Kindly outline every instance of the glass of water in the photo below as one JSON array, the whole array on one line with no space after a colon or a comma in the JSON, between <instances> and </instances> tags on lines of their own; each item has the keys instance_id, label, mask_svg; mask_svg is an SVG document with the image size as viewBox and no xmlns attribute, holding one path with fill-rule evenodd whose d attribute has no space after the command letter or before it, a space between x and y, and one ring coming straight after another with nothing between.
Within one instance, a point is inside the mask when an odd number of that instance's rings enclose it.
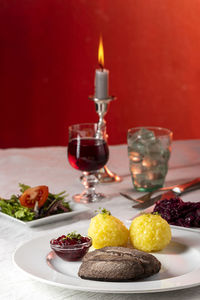
<instances>
[{"instance_id":1,"label":"glass of water","mask_svg":"<svg viewBox=\"0 0 200 300\"><path fill-rule=\"evenodd\" d=\"M134 187L137 191L152 191L163 186L168 169L168 162L170 157L171 149L171 145L173 133L168 129L163 128L159 127L136 127L128 130L127 139L128 147L129 165L132 179Z\"/></svg>"}]
</instances>

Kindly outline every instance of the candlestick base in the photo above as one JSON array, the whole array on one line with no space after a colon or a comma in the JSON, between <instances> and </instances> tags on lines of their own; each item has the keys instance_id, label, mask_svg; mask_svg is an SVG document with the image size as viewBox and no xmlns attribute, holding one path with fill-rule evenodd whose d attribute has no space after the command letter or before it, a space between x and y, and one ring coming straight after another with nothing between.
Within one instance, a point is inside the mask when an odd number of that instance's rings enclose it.
<instances>
[{"instance_id":1,"label":"candlestick base","mask_svg":"<svg viewBox=\"0 0 200 300\"><path fill-rule=\"evenodd\" d=\"M96 175L100 183L105 183L118 182L122 181L122 178L116 174L110 171L107 166L104 166L104 168L100 169L97 173Z\"/></svg>"}]
</instances>

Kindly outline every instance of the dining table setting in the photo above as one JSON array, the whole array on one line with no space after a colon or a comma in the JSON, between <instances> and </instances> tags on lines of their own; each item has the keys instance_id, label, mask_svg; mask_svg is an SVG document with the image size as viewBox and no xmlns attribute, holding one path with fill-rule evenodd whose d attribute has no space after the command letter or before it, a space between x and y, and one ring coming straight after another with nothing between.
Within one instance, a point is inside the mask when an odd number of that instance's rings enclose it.
<instances>
[{"instance_id":1,"label":"dining table setting","mask_svg":"<svg viewBox=\"0 0 200 300\"><path fill-rule=\"evenodd\" d=\"M127 1L88 1L10 1L4 0L1 6L1 80L2 120L0 146L0 300L89 300L200 300L200 137L198 129L199 95L198 67L199 55L198 43L200 6L194 1ZM104 45L108 59L104 60Z\"/></svg>"},{"instance_id":2,"label":"dining table setting","mask_svg":"<svg viewBox=\"0 0 200 300\"><path fill-rule=\"evenodd\" d=\"M45 214L45 209L39 209L35 206L33 211L35 218L22 220L18 217L14 217L4 212L1 205L0 220L1 240L0 244L1 262L0 291L1 299L54 299L159 299L199 299L200 286L200 231L199 227L171 225L171 239L166 247L160 251L150 251L161 263L161 268L159 272L147 278L135 280L104 281L81 278L78 274L81 259L73 261L63 260L51 246L50 241L64 235L77 232L87 237L92 220L98 215L100 210L109 211L113 217L123 224L126 233L136 217L151 213L156 200L151 199L167 192L162 190L152 191L151 196L145 203L138 202L137 199L148 194L147 191L138 191L133 184L129 158L128 144L109 146L109 159L103 162L109 170L118 175L119 181L112 180L105 183L95 180L95 193L104 197L97 198L77 199L78 194L84 196L82 182L88 189L89 183L85 184L84 176L88 178L87 174L81 176L81 170L75 167L69 157L69 146L0 149L1 178L0 183L1 199L11 199L14 194L21 202L30 200L27 196L30 188L48 186L49 197L60 201L64 199L71 209L58 213L37 217L37 212ZM184 202L198 203L200 199L199 181L200 159L200 140L178 140L172 142L168 168L163 187L170 186ZM173 188L184 184L192 181L193 189L189 183L190 189L181 192ZM98 168L102 167L100 162Z\"/></svg>"},{"instance_id":3,"label":"dining table setting","mask_svg":"<svg viewBox=\"0 0 200 300\"><path fill-rule=\"evenodd\" d=\"M105 69L102 37L100 37L98 56L99 68L95 70L95 82L94 95L89 96L88 100L93 102L98 118L96 123L91 122L71 124L68 128L68 143L64 146L49 146L21 148L0 148L0 264L1 269L0 284L0 299L61 299L159 299L199 299L200 285L200 139L174 140L172 130L158 126L137 126L128 129L126 143L109 146L109 134L105 119L111 102L117 99L109 94L109 70Z\"/></svg>"}]
</instances>

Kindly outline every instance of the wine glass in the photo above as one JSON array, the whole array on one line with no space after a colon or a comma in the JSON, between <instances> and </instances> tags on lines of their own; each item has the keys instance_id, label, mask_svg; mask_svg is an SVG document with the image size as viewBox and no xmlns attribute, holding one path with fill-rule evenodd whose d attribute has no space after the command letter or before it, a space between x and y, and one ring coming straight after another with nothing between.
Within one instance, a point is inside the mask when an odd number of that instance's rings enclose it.
<instances>
[{"instance_id":1,"label":"wine glass","mask_svg":"<svg viewBox=\"0 0 200 300\"><path fill-rule=\"evenodd\" d=\"M98 201L105 197L103 193L97 193L95 190L95 184L98 183L97 171L103 167L107 163L109 156L109 151L106 139L106 126L99 127L99 125L95 123L86 123L84 124L76 124L69 127L68 159L72 167L83 172L83 176L81 176L82 183L85 187L85 189L81 194L77 194L73 196L74 201L79 202L85 203L94 202Z\"/></svg>"}]
</instances>

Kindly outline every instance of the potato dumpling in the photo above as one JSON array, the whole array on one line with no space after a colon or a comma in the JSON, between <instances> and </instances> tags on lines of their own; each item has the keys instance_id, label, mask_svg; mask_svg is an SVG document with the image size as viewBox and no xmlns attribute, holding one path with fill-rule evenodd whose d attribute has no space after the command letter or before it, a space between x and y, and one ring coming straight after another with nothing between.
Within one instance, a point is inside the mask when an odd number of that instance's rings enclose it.
<instances>
[{"instance_id":1,"label":"potato dumpling","mask_svg":"<svg viewBox=\"0 0 200 300\"><path fill-rule=\"evenodd\" d=\"M133 246L136 249L148 252L157 251L164 249L169 243L171 239L171 230L169 225L166 220L163 219L160 215L156 214L144 214L142 215L137 217L132 221L129 232L130 232L130 239Z\"/></svg>"},{"instance_id":2,"label":"potato dumpling","mask_svg":"<svg viewBox=\"0 0 200 300\"><path fill-rule=\"evenodd\" d=\"M102 209L102 211L92 218L89 227L88 231L88 235L92 238L92 246L97 249L108 246L126 246L127 242L128 242L129 232L127 228L125 226L119 219L111 215L110 212L105 209Z\"/></svg>"}]
</instances>

